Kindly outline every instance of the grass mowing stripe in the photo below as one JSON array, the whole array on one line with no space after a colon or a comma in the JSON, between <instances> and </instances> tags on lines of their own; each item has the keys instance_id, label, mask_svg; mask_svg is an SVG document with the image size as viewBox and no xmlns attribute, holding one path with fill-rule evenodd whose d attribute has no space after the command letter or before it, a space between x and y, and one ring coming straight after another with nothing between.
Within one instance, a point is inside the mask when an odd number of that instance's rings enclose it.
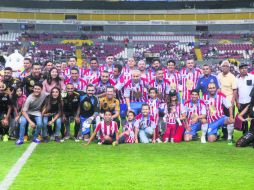
<instances>
[{"instance_id":1,"label":"grass mowing stripe","mask_svg":"<svg viewBox=\"0 0 254 190\"><path fill-rule=\"evenodd\" d=\"M12 184L16 177L19 173L23 166L26 162L27 160L30 156L35 148L36 148L37 144L35 143L31 143L31 144L26 150L16 163L14 165L10 171L4 179L0 184L0 188L1 190L5 190L9 189L10 185Z\"/></svg>"}]
</instances>

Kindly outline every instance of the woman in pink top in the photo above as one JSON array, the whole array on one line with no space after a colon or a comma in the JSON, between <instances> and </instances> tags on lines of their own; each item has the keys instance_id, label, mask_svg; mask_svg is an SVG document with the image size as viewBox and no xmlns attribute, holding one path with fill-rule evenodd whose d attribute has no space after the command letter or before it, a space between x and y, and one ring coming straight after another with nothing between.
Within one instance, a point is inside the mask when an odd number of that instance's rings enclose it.
<instances>
[{"instance_id":1,"label":"woman in pink top","mask_svg":"<svg viewBox=\"0 0 254 190\"><path fill-rule=\"evenodd\" d=\"M64 81L62 80L61 79L58 73L57 68L53 67L54 68L51 68L48 74L47 79L43 81L43 89L46 93L50 93L53 88L56 87L60 89L60 90L64 90L65 88Z\"/></svg>"}]
</instances>

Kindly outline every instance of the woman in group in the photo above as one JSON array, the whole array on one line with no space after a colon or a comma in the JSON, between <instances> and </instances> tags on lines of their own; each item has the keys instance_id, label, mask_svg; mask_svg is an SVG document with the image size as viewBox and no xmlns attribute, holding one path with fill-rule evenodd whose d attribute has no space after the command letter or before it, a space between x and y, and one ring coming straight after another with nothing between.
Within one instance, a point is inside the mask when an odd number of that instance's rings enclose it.
<instances>
[{"instance_id":1,"label":"woman in group","mask_svg":"<svg viewBox=\"0 0 254 190\"><path fill-rule=\"evenodd\" d=\"M236 143L236 146L239 147L244 147L249 146L252 142L253 148L254 146L254 97L252 97L250 104L247 106L246 107L243 111L238 114L238 119L239 119L243 122L248 122L250 119L250 126L249 131L242 136ZM247 114L248 114L247 118L245 120L244 115Z\"/></svg>"},{"instance_id":2,"label":"woman in group","mask_svg":"<svg viewBox=\"0 0 254 190\"><path fill-rule=\"evenodd\" d=\"M43 122L43 126L42 135L44 142L47 142L48 140L47 135L49 135L51 140L55 140L56 142L60 142L61 119L62 111L62 107L61 92L59 88L55 87L53 87L51 91L49 96L45 99L42 109ZM52 127L52 126L55 122L55 133L53 132ZM48 132L49 134L46 133Z\"/></svg>"},{"instance_id":3,"label":"woman in group","mask_svg":"<svg viewBox=\"0 0 254 190\"><path fill-rule=\"evenodd\" d=\"M60 90L64 90L65 88L64 82L60 77L58 73L58 72L57 68L54 67L50 69L48 74L47 79L46 78L43 82L43 89L46 93L50 93L53 88L56 87L60 89Z\"/></svg>"}]
</instances>

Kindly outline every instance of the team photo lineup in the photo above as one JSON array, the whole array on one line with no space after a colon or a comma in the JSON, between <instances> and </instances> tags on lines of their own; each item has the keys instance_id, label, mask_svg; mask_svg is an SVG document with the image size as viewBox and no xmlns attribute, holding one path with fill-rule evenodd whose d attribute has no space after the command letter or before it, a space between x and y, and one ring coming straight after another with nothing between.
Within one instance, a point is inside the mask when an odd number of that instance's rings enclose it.
<instances>
[{"instance_id":1,"label":"team photo lineup","mask_svg":"<svg viewBox=\"0 0 254 190\"><path fill-rule=\"evenodd\" d=\"M29 58L24 58L22 71L15 71L10 67L3 68L0 85L1 115L0 131L1 139L5 142L12 140L17 145L21 145L29 140L39 144L54 141L59 143L74 139L75 142L84 141L86 146L92 143L116 145L126 143L177 143L195 140L203 143L224 140L230 145L236 144L237 147L249 146L253 142L254 122L254 95L252 91L254 83L254 75L249 72L251 64L241 62L236 66L227 59L220 62L215 70L210 64L196 65L194 58L187 58L181 65L172 60L168 60L163 64L159 58L152 58L150 65L144 59L136 60L132 57L128 58L124 64L118 63L113 55L105 55L105 63L100 63L96 57L91 58L86 65L78 67L76 57L71 56L64 62L55 62L48 60L43 64L35 62ZM236 129L242 131L243 136L239 139L234 139L234 133ZM72 123L74 123L74 130L72 130Z\"/></svg>"}]
</instances>

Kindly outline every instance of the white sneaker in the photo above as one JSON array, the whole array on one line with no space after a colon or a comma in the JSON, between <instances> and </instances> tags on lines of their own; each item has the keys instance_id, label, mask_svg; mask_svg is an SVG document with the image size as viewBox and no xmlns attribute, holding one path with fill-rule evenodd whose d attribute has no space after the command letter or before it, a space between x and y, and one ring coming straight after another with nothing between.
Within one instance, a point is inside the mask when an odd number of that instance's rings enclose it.
<instances>
[{"instance_id":1,"label":"white sneaker","mask_svg":"<svg viewBox=\"0 0 254 190\"><path fill-rule=\"evenodd\" d=\"M65 136L64 138L65 140L69 140L70 138L69 134L68 136Z\"/></svg>"},{"instance_id":2,"label":"white sneaker","mask_svg":"<svg viewBox=\"0 0 254 190\"><path fill-rule=\"evenodd\" d=\"M76 142L77 142L81 141L77 138L74 138L75 143Z\"/></svg>"},{"instance_id":3,"label":"white sneaker","mask_svg":"<svg viewBox=\"0 0 254 190\"><path fill-rule=\"evenodd\" d=\"M157 137L156 142L158 143L162 143L162 142L159 137L158 139Z\"/></svg>"},{"instance_id":4,"label":"white sneaker","mask_svg":"<svg viewBox=\"0 0 254 190\"><path fill-rule=\"evenodd\" d=\"M206 143L206 138L205 137L201 137L201 143Z\"/></svg>"}]
</instances>

